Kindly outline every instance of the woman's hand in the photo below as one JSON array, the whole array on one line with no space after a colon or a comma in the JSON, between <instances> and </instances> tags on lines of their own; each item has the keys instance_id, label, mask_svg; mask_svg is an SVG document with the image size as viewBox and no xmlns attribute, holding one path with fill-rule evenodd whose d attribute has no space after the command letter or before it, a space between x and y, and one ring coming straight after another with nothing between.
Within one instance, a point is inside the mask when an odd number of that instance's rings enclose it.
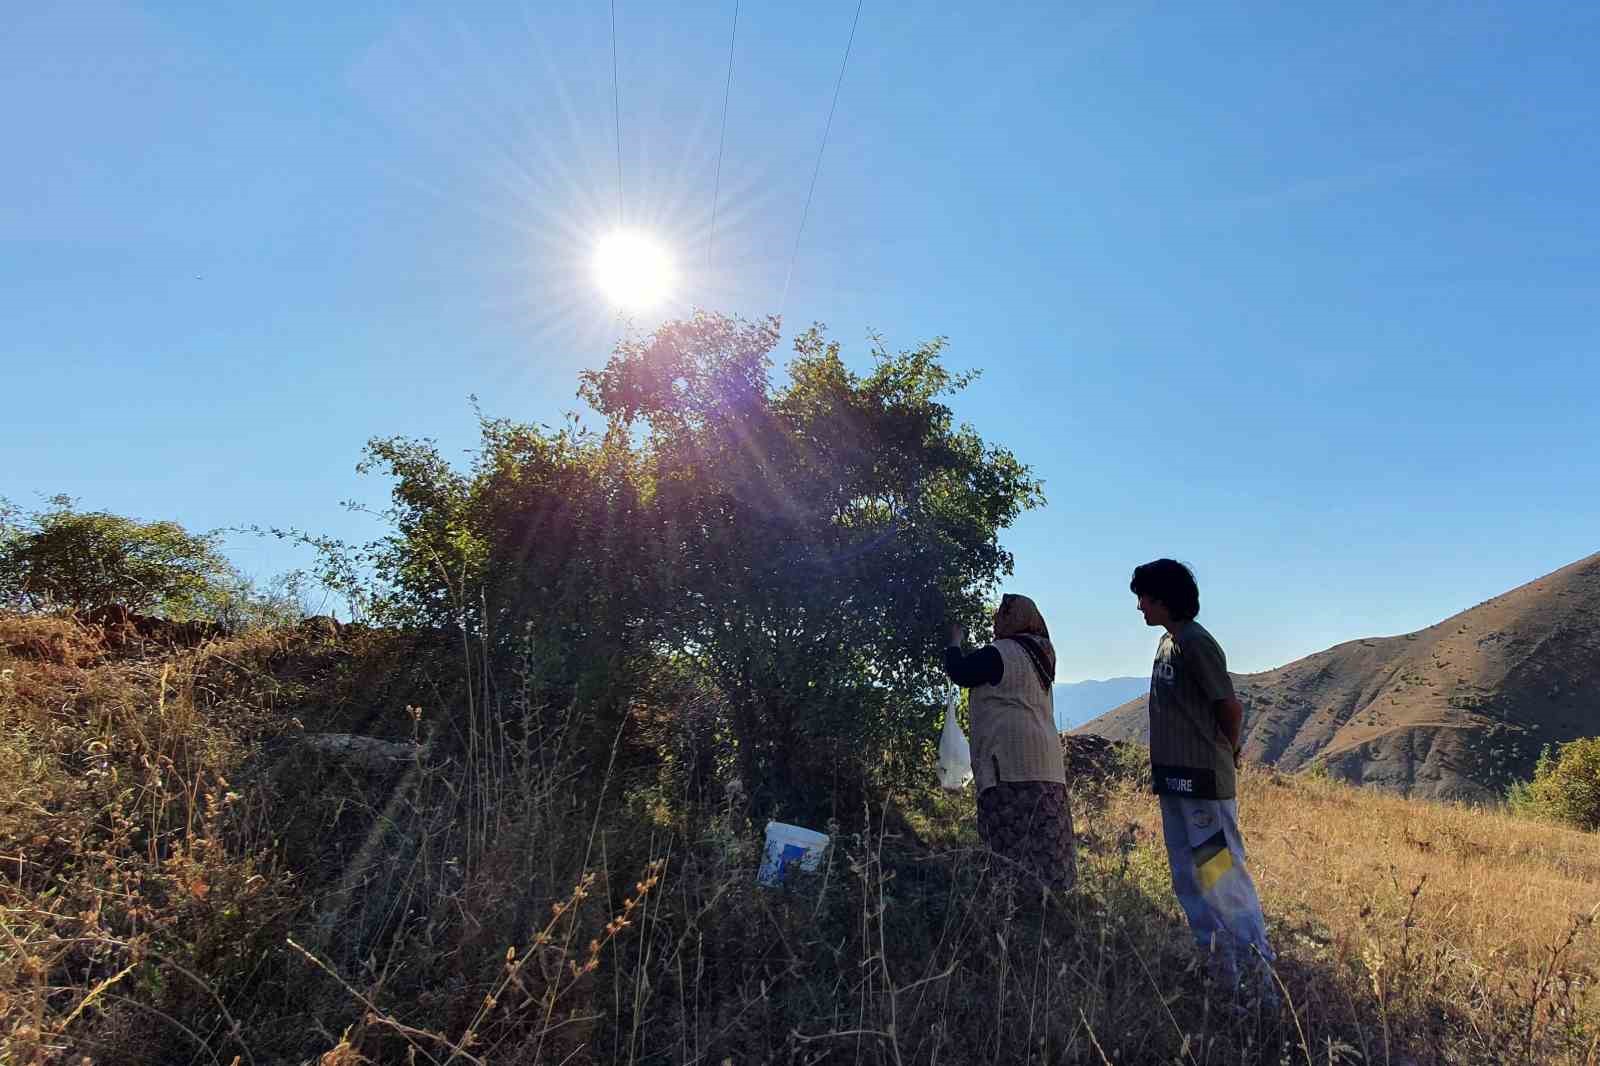
<instances>
[{"instance_id":1,"label":"woman's hand","mask_svg":"<svg viewBox=\"0 0 1600 1066\"><path fill-rule=\"evenodd\" d=\"M965 644L966 632L965 627L957 623L954 623L949 626L947 637L947 646L961 647Z\"/></svg>"}]
</instances>

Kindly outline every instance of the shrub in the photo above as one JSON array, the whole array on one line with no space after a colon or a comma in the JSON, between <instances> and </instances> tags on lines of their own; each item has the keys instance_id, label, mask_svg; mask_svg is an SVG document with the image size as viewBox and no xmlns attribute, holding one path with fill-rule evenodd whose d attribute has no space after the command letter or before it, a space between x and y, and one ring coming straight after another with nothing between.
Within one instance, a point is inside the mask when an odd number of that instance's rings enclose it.
<instances>
[{"instance_id":1,"label":"shrub","mask_svg":"<svg viewBox=\"0 0 1600 1066\"><path fill-rule=\"evenodd\" d=\"M1532 780L1515 782L1508 791L1507 804L1518 813L1555 820L1586 830L1600 829L1600 737L1586 737L1559 745L1554 750L1547 744L1541 752Z\"/></svg>"},{"instance_id":2,"label":"shrub","mask_svg":"<svg viewBox=\"0 0 1600 1066\"><path fill-rule=\"evenodd\" d=\"M169 617L188 618L205 614L206 603L239 578L218 550L218 533L194 534L172 521L145 522L112 513L78 511L72 499L57 495L44 510L26 516L9 503L0 507L0 595L23 608L65 607L80 611L115 602L137 612L158 612Z\"/></svg>"},{"instance_id":3,"label":"shrub","mask_svg":"<svg viewBox=\"0 0 1600 1066\"><path fill-rule=\"evenodd\" d=\"M219 551L220 532L192 533L174 521L145 522L104 511L81 511L69 497L55 496L45 509L29 514L0 498L0 604L26 612L62 608L81 612L116 603L138 613L154 613L176 620L209 619L232 631L293 623L306 615L308 576L298 571L279 576L262 588L237 571Z\"/></svg>"}]
</instances>

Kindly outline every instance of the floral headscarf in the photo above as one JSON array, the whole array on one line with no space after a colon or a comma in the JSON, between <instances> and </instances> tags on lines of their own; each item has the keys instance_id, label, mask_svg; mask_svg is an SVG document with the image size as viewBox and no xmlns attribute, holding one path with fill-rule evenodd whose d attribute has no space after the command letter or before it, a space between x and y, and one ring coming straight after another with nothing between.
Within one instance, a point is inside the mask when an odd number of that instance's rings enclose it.
<instances>
[{"instance_id":1,"label":"floral headscarf","mask_svg":"<svg viewBox=\"0 0 1600 1066\"><path fill-rule=\"evenodd\" d=\"M1042 686L1048 689L1053 684L1056 670L1056 656L1046 624L1034 601L1029 597L1017 594L1005 594L1002 599L994 624L995 639L1014 639L1027 652Z\"/></svg>"}]
</instances>

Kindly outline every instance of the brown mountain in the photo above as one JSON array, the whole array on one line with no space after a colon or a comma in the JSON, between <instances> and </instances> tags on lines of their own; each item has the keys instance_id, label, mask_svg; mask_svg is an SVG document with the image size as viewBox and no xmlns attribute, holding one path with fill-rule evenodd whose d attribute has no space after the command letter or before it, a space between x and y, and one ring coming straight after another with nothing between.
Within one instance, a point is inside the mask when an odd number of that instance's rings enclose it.
<instances>
[{"instance_id":1,"label":"brown mountain","mask_svg":"<svg viewBox=\"0 0 1600 1066\"><path fill-rule=\"evenodd\" d=\"M1485 799L1501 794L1510 779L1530 776L1542 745L1600 733L1600 554L1595 554L1413 634L1349 641L1271 671L1234 677L1246 713L1244 758L1293 772L1320 758L1337 777L1406 793L1437 798ZM1149 741L1146 704L1140 696L1077 729L1119 740Z\"/></svg>"}]
</instances>

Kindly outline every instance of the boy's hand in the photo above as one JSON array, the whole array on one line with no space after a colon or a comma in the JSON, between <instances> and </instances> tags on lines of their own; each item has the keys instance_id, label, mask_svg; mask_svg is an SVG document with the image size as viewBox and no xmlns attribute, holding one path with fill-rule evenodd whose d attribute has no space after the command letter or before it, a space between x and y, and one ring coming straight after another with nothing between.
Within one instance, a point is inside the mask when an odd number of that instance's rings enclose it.
<instances>
[{"instance_id":1,"label":"boy's hand","mask_svg":"<svg viewBox=\"0 0 1600 1066\"><path fill-rule=\"evenodd\" d=\"M1233 755L1234 765L1236 769L1240 766L1242 745L1243 707L1236 695L1226 699L1215 701L1212 706L1219 735L1228 742Z\"/></svg>"},{"instance_id":2,"label":"boy's hand","mask_svg":"<svg viewBox=\"0 0 1600 1066\"><path fill-rule=\"evenodd\" d=\"M964 626L957 624L950 624L947 636L947 646L960 647L964 645L966 634Z\"/></svg>"}]
</instances>

